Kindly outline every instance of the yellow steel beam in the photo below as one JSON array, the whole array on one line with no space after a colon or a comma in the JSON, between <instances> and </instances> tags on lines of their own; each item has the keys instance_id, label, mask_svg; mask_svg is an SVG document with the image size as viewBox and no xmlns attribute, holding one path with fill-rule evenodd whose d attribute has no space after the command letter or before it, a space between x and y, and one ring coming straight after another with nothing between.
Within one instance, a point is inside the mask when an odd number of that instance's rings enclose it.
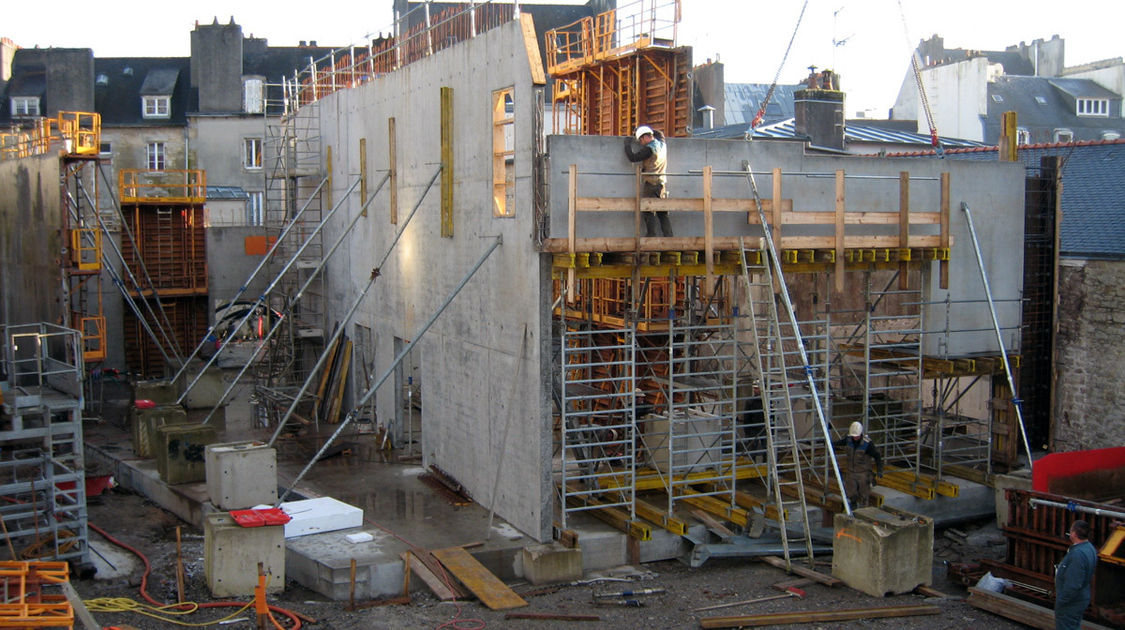
<instances>
[{"instance_id":1,"label":"yellow steel beam","mask_svg":"<svg viewBox=\"0 0 1125 630\"><path fill-rule=\"evenodd\" d=\"M687 526L685 522L646 502L640 499L635 499L634 504L637 515L653 523L674 534L683 535L687 534Z\"/></svg>"}]
</instances>

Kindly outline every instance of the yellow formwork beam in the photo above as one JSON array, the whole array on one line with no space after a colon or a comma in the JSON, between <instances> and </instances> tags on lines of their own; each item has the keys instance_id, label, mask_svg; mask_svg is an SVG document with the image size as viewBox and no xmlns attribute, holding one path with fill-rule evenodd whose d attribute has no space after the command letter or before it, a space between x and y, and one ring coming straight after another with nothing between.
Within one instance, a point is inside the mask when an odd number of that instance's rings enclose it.
<instances>
[{"instance_id":1,"label":"yellow formwork beam","mask_svg":"<svg viewBox=\"0 0 1125 630\"><path fill-rule=\"evenodd\" d=\"M933 489L939 495L954 498L959 497L959 485L948 481L943 480L935 481L931 475L919 474L908 470L893 468L885 471L884 475L884 479L891 478L901 480L907 483L922 485Z\"/></svg>"},{"instance_id":2,"label":"yellow formwork beam","mask_svg":"<svg viewBox=\"0 0 1125 630\"><path fill-rule=\"evenodd\" d=\"M750 515L748 511L739 507L732 506L711 496L706 496L688 488L681 490L682 494L678 499L703 510L711 514L725 519L730 522L745 528L749 526Z\"/></svg>"},{"instance_id":3,"label":"yellow formwork beam","mask_svg":"<svg viewBox=\"0 0 1125 630\"><path fill-rule=\"evenodd\" d=\"M649 521L674 534L683 535L687 534L687 523L667 513L659 508L640 499L635 499L634 504L637 515Z\"/></svg>"}]
</instances>

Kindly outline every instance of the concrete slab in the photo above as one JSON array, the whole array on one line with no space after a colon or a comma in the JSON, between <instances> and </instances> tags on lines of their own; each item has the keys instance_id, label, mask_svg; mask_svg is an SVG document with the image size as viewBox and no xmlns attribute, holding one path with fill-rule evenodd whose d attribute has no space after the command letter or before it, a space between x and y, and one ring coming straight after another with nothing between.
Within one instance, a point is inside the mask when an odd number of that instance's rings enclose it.
<instances>
[{"instance_id":1,"label":"concrete slab","mask_svg":"<svg viewBox=\"0 0 1125 630\"><path fill-rule=\"evenodd\" d=\"M995 506L994 492L991 487L971 481L958 478L948 477L948 481L959 484L959 497L938 496L932 500L923 499L892 489L877 485L876 490L884 496L884 504L893 507L931 518L939 528L954 525L958 523L989 517L994 514Z\"/></svg>"}]
</instances>

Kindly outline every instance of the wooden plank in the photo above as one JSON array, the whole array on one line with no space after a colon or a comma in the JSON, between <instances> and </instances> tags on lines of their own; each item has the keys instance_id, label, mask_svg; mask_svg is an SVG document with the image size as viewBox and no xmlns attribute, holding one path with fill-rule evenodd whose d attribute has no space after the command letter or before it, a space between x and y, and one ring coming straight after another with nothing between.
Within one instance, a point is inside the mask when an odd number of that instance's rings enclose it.
<instances>
[{"instance_id":1,"label":"wooden plank","mask_svg":"<svg viewBox=\"0 0 1125 630\"><path fill-rule=\"evenodd\" d=\"M1055 627L1053 610L1007 595L970 587L967 603L975 607L1021 623L1030 627L1045 630L1053 630ZM1108 627L1085 620L1080 625L1081 630L1111 630Z\"/></svg>"},{"instance_id":2,"label":"wooden plank","mask_svg":"<svg viewBox=\"0 0 1125 630\"><path fill-rule=\"evenodd\" d=\"M433 555L455 576L491 610L502 610L526 606L527 602L521 598L505 584L498 579L466 551L461 546L431 551Z\"/></svg>"},{"instance_id":3,"label":"wooden plank","mask_svg":"<svg viewBox=\"0 0 1125 630\"><path fill-rule=\"evenodd\" d=\"M635 239L631 237L591 237L575 239L575 252L634 252L636 247ZM656 239L640 238L640 251L699 251L705 247L701 237L674 237ZM845 249L886 250L892 256L898 252L898 235L858 235L845 238ZM779 249L816 249L831 250L835 248L834 236L794 236L784 238ZM539 251L546 253L567 253L569 243L567 238L548 238L544 242ZM910 248L938 248L941 237L935 235L911 236ZM739 247L739 237L713 237L713 249L720 251L736 251Z\"/></svg>"},{"instance_id":4,"label":"wooden plank","mask_svg":"<svg viewBox=\"0 0 1125 630\"><path fill-rule=\"evenodd\" d=\"M835 255L834 284L836 292L842 294L845 289L845 262L844 258L845 240L845 217L846 213L845 194L845 176L843 170L836 170L835 199Z\"/></svg>"},{"instance_id":5,"label":"wooden plank","mask_svg":"<svg viewBox=\"0 0 1125 630\"><path fill-rule=\"evenodd\" d=\"M441 237L451 239L454 235L454 160L453 142L454 134L454 95L452 87L440 86L440 152L442 169L440 187L441 202L440 206L441 214Z\"/></svg>"},{"instance_id":6,"label":"wooden plank","mask_svg":"<svg viewBox=\"0 0 1125 630\"><path fill-rule=\"evenodd\" d=\"M775 248L779 250L781 247L781 227L783 218L782 197L782 169L779 167L773 169L772 176L772 200L770 212L771 214L770 221L772 221L772 236Z\"/></svg>"},{"instance_id":7,"label":"wooden plank","mask_svg":"<svg viewBox=\"0 0 1125 630\"><path fill-rule=\"evenodd\" d=\"M531 13L521 13L519 16L524 45L528 60L530 69L532 83L535 85L546 85L546 78L540 53L538 38L536 36L534 22Z\"/></svg>"},{"instance_id":8,"label":"wooden plank","mask_svg":"<svg viewBox=\"0 0 1125 630\"><path fill-rule=\"evenodd\" d=\"M398 223L398 185L397 152L396 120L393 116L388 119L388 147L389 183L390 209L390 221L393 225Z\"/></svg>"},{"instance_id":9,"label":"wooden plank","mask_svg":"<svg viewBox=\"0 0 1125 630\"><path fill-rule=\"evenodd\" d=\"M567 614L557 613L506 613L504 618L507 620L513 619L528 620L549 620L572 621L599 621L601 616L593 615Z\"/></svg>"},{"instance_id":10,"label":"wooden plank","mask_svg":"<svg viewBox=\"0 0 1125 630\"><path fill-rule=\"evenodd\" d=\"M335 364L336 354L339 350L342 337L337 337L333 343L323 367L316 393L314 404L319 408L323 401Z\"/></svg>"},{"instance_id":11,"label":"wooden plank","mask_svg":"<svg viewBox=\"0 0 1125 630\"><path fill-rule=\"evenodd\" d=\"M707 513L694 508L691 512L693 516L701 521L709 530L723 538L731 538L735 534Z\"/></svg>"},{"instance_id":12,"label":"wooden plank","mask_svg":"<svg viewBox=\"0 0 1125 630\"><path fill-rule=\"evenodd\" d=\"M713 234L714 226L712 208L712 167L708 165L703 168L703 188L704 242L706 272L706 284L708 295L712 289L714 277Z\"/></svg>"},{"instance_id":13,"label":"wooden plank","mask_svg":"<svg viewBox=\"0 0 1125 630\"><path fill-rule=\"evenodd\" d=\"M576 233L577 172L577 165L571 163L568 174L568 229L566 242L567 246L566 251L572 258L575 254L577 238ZM572 268L567 271L567 303L574 303L577 297L576 271Z\"/></svg>"},{"instance_id":14,"label":"wooden plank","mask_svg":"<svg viewBox=\"0 0 1125 630\"><path fill-rule=\"evenodd\" d=\"M950 175L947 171L941 174L940 191L940 211L941 215L939 247L948 249L952 244L950 233ZM949 260L942 260L939 264L939 288L944 289L949 289Z\"/></svg>"},{"instance_id":15,"label":"wooden plank","mask_svg":"<svg viewBox=\"0 0 1125 630\"><path fill-rule=\"evenodd\" d=\"M344 347L339 362L339 367L336 371L335 391L332 395L330 403L329 411L325 419L328 424L338 424L342 406L342 401L350 370L349 368L353 346L353 342L350 339L345 341Z\"/></svg>"},{"instance_id":16,"label":"wooden plank","mask_svg":"<svg viewBox=\"0 0 1125 630\"><path fill-rule=\"evenodd\" d=\"M774 613L727 617L707 617L700 619L701 628L733 628L838 621L940 614L941 610L937 605L906 605L897 606L835 610Z\"/></svg>"},{"instance_id":17,"label":"wooden plank","mask_svg":"<svg viewBox=\"0 0 1125 630\"><path fill-rule=\"evenodd\" d=\"M772 584L771 587L777 590L785 592L792 588L801 588L816 582L808 578L799 578L797 579L787 580Z\"/></svg>"},{"instance_id":18,"label":"wooden plank","mask_svg":"<svg viewBox=\"0 0 1125 630\"><path fill-rule=\"evenodd\" d=\"M407 551L402 554L404 563L409 569L412 575L417 575L441 601L447 601L459 598L456 595L445 582L432 571L411 551Z\"/></svg>"},{"instance_id":19,"label":"wooden plank","mask_svg":"<svg viewBox=\"0 0 1125 630\"><path fill-rule=\"evenodd\" d=\"M842 580L816 571L795 563L789 563L788 572L807 578L811 579L821 584L832 587L843 584ZM774 556L765 556L758 559L764 562L782 570L787 570L786 564L784 559Z\"/></svg>"},{"instance_id":20,"label":"wooden plank","mask_svg":"<svg viewBox=\"0 0 1125 630\"><path fill-rule=\"evenodd\" d=\"M910 221L909 198L910 174L906 171L900 172L899 227L899 248L907 248L909 240L909 229ZM909 284L908 265L904 262L900 264L899 277L899 290L908 290Z\"/></svg>"}]
</instances>

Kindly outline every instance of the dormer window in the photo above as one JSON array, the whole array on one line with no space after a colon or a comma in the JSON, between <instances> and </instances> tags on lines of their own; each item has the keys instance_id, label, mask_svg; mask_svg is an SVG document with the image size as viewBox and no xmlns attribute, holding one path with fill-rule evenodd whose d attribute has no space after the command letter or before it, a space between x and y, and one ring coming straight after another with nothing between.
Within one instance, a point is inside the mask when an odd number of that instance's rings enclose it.
<instances>
[{"instance_id":1,"label":"dormer window","mask_svg":"<svg viewBox=\"0 0 1125 630\"><path fill-rule=\"evenodd\" d=\"M1109 103L1108 99L1081 98L1077 99L1076 112L1078 116L1093 116L1108 117L1109 113Z\"/></svg>"},{"instance_id":2,"label":"dormer window","mask_svg":"<svg viewBox=\"0 0 1125 630\"><path fill-rule=\"evenodd\" d=\"M40 98L36 96L11 97L11 113L13 117L31 117L40 115Z\"/></svg>"},{"instance_id":3,"label":"dormer window","mask_svg":"<svg viewBox=\"0 0 1125 630\"><path fill-rule=\"evenodd\" d=\"M1071 130L1063 128L1056 128L1053 133L1054 143L1069 143L1073 141L1073 133Z\"/></svg>"},{"instance_id":4,"label":"dormer window","mask_svg":"<svg viewBox=\"0 0 1125 630\"><path fill-rule=\"evenodd\" d=\"M142 97L143 101L143 117L147 119L153 118L162 119L170 118L170 97L163 95L147 95Z\"/></svg>"},{"instance_id":5,"label":"dormer window","mask_svg":"<svg viewBox=\"0 0 1125 630\"><path fill-rule=\"evenodd\" d=\"M1016 135L1017 141L1017 145L1026 145L1030 144L1030 132L1027 128L1023 127L1017 127Z\"/></svg>"},{"instance_id":6,"label":"dormer window","mask_svg":"<svg viewBox=\"0 0 1125 630\"><path fill-rule=\"evenodd\" d=\"M95 81L96 85L103 86L108 85L109 81L108 75L104 73L99 73L97 76Z\"/></svg>"},{"instance_id":7,"label":"dormer window","mask_svg":"<svg viewBox=\"0 0 1125 630\"><path fill-rule=\"evenodd\" d=\"M264 84L262 79L258 78L245 78L243 84L243 112L249 113L259 114L263 112L264 90Z\"/></svg>"}]
</instances>

